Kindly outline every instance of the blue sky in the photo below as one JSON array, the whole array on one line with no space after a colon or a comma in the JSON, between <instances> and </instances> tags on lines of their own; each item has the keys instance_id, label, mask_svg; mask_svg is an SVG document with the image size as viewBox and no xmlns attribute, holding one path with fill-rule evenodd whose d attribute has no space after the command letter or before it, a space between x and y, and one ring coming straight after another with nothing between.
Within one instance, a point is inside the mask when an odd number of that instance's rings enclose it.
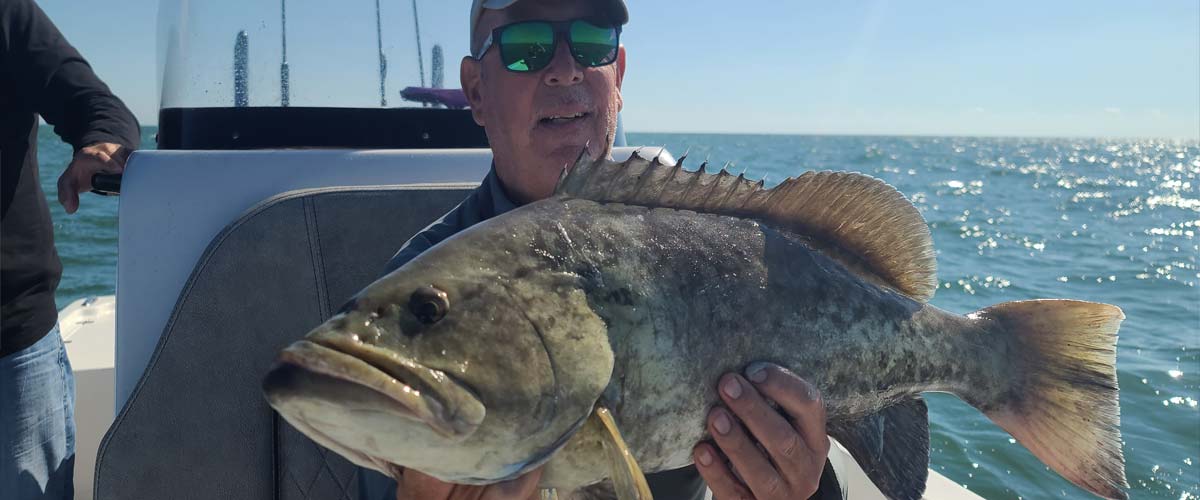
<instances>
[{"instance_id":1,"label":"blue sky","mask_svg":"<svg viewBox=\"0 0 1200 500\"><path fill-rule=\"evenodd\" d=\"M630 58L624 89L626 124L631 131L771 133L1050 136L1150 136L1200 139L1200 3L1193 0L1122 1L1094 0L959 2L926 0L838 2L743 0L739 2L634 0L629 3L631 21L622 37ZM233 35L242 28L250 33L252 105L278 104L279 29L278 0L180 0L166 3L163 19L186 19L176 38L184 48L166 99L182 104L217 105L229 100ZM374 4L371 0L288 0L288 53L293 85L292 104L378 106L378 86ZM159 99L159 3L155 0L44 0L38 3L146 125L155 123ZM389 104L399 104L398 89L417 83L411 0L381 0ZM466 46L467 0L419 0L425 70L433 43L441 44L446 53L448 86L457 84L457 64Z\"/></svg>"}]
</instances>

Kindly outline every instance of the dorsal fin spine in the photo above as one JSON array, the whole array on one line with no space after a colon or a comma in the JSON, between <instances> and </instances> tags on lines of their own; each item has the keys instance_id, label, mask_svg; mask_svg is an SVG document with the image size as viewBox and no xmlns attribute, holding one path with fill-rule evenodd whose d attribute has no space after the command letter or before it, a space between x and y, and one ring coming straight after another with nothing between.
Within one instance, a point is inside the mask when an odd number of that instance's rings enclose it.
<instances>
[{"instance_id":1,"label":"dorsal fin spine","mask_svg":"<svg viewBox=\"0 0 1200 500\"><path fill-rule=\"evenodd\" d=\"M672 168L669 174L662 184L662 188L654 199L654 205L663 205L662 199L667 190L672 184L677 175L682 169L681 165L677 165Z\"/></svg>"},{"instance_id":2,"label":"dorsal fin spine","mask_svg":"<svg viewBox=\"0 0 1200 500\"><path fill-rule=\"evenodd\" d=\"M665 143L664 145L660 147L658 152L653 159L652 166L664 165L661 160L661 157L666 151Z\"/></svg>"},{"instance_id":3,"label":"dorsal fin spine","mask_svg":"<svg viewBox=\"0 0 1200 500\"><path fill-rule=\"evenodd\" d=\"M568 175L567 186L565 187L569 190L576 190L588 185L588 182L596 170L599 170L600 161L590 161L590 156L587 156L588 161L584 162L581 156L581 162L576 164L573 170L579 170L578 175ZM578 180L572 181L578 176Z\"/></svg>"},{"instance_id":4,"label":"dorsal fin spine","mask_svg":"<svg viewBox=\"0 0 1200 500\"><path fill-rule=\"evenodd\" d=\"M747 211L747 206L754 198L755 194L761 190L763 184L761 180L760 180L751 187L749 192L744 195L742 201L738 206L738 212L743 213ZM745 180L744 173L739 176L739 180L744 181Z\"/></svg>"},{"instance_id":5,"label":"dorsal fin spine","mask_svg":"<svg viewBox=\"0 0 1200 500\"><path fill-rule=\"evenodd\" d=\"M634 189L628 198L634 201L640 200L639 196L642 190L645 186L650 178L654 176L648 163L642 171L640 177Z\"/></svg>"},{"instance_id":6,"label":"dorsal fin spine","mask_svg":"<svg viewBox=\"0 0 1200 500\"><path fill-rule=\"evenodd\" d=\"M571 170L578 169L583 165L587 165L593 163L591 160L590 155L586 147L580 151L573 165L564 165L560 173L560 175L555 187L554 192L557 193L566 189L566 183L571 176L569 175Z\"/></svg>"},{"instance_id":7,"label":"dorsal fin spine","mask_svg":"<svg viewBox=\"0 0 1200 500\"><path fill-rule=\"evenodd\" d=\"M629 172L633 163L633 156L624 162L623 161L617 169L619 171L609 180L603 191L599 196L599 199L606 200L611 199L612 190L619 184L618 179Z\"/></svg>"},{"instance_id":8,"label":"dorsal fin spine","mask_svg":"<svg viewBox=\"0 0 1200 500\"><path fill-rule=\"evenodd\" d=\"M718 203L713 203L717 201L715 196L714 196L724 180L731 177L725 169L722 169L716 176L704 197L703 210L708 211L714 208L722 206Z\"/></svg>"},{"instance_id":9,"label":"dorsal fin spine","mask_svg":"<svg viewBox=\"0 0 1200 500\"><path fill-rule=\"evenodd\" d=\"M744 173L734 177L726 167L713 174L706 174L707 162L696 173L683 170L681 161L669 167L661 162L662 150L653 159L633 158L623 163L602 160L593 162L582 154L578 163L559 184L556 194L598 201L677 209L731 216L751 217L811 238L816 249L841 262L851 271L874 283L890 287L918 301L927 301L937 288L936 265L929 229L919 211L899 192L879 179L850 172L807 172L795 178L788 178L769 189L765 188L765 178L756 182L745 179Z\"/></svg>"},{"instance_id":10,"label":"dorsal fin spine","mask_svg":"<svg viewBox=\"0 0 1200 500\"><path fill-rule=\"evenodd\" d=\"M684 164L684 162L690 152L690 146L679 158L676 163L680 166L682 167Z\"/></svg>"},{"instance_id":11,"label":"dorsal fin spine","mask_svg":"<svg viewBox=\"0 0 1200 500\"><path fill-rule=\"evenodd\" d=\"M696 172L690 173L690 178L686 187L678 199L680 201L689 199L693 190L705 173L705 165L701 165L700 169Z\"/></svg>"},{"instance_id":12,"label":"dorsal fin spine","mask_svg":"<svg viewBox=\"0 0 1200 500\"><path fill-rule=\"evenodd\" d=\"M739 174L729 186L725 193L721 198L717 206L727 206L730 199L741 185L745 177Z\"/></svg>"},{"instance_id":13,"label":"dorsal fin spine","mask_svg":"<svg viewBox=\"0 0 1200 500\"><path fill-rule=\"evenodd\" d=\"M564 166L560 171L559 177L556 183L554 191L558 192L561 190L568 175L568 167Z\"/></svg>"}]
</instances>

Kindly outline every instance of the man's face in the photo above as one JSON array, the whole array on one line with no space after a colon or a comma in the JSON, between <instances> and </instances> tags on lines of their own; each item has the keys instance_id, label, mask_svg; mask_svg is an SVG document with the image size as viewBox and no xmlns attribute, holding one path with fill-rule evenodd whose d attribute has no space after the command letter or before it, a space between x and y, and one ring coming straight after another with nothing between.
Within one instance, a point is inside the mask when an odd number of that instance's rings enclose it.
<instances>
[{"instance_id":1,"label":"man's face","mask_svg":"<svg viewBox=\"0 0 1200 500\"><path fill-rule=\"evenodd\" d=\"M523 73L509 72L501 62L498 47L492 46L480 62L468 57L463 59L460 71L463 89L470 103L475 121L485 128L494 157L498 174L510 196L519 202L530 202L550 196L563 167L572 164L586 145L592 157L606 157L610 154L618 113L623 105L620 90L625 64L625 49L620 47L616 63L589 69L573 60L565 40L560 40L554 57L548 66L538 71ZM477 46L496 27L523 20L541 20L556 21L597 17L596 7L587 1L522 0L503 10L484 10L474 34Z\"/></svg>"}]
</instances>

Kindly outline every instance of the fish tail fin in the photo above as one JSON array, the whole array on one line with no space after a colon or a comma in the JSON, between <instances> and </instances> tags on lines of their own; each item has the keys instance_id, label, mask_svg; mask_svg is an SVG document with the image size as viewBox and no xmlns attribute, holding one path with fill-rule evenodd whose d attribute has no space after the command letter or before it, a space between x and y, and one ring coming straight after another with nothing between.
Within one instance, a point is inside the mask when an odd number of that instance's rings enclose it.
<instances>
[{"instance_id":1,"label":"fish tail fin","mask_svg":"<svg viewBox=\"0 0 1200 500\"><path fill-rule=\"evenodd\" d=\"M1120 308L1105 304L1067 300L1032 300L1002 303L971 314L972 319L995 322L1015 340L1013 353L1025 359L1022 364L1028 368L1023 377L1017 377L1007 397L983 411L987 416L1063 477L1099 496L1112 499L1127 499L1126 482L1119 424L1118 388L1115 365L1117 332L1125 316Z\"/></svg>"}]
</instances>

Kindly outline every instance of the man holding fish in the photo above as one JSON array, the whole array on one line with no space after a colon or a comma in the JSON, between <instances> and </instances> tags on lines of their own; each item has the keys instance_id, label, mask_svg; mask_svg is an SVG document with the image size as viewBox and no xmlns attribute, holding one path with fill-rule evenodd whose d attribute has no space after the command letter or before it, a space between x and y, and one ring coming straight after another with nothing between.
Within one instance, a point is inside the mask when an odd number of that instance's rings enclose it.
<instances>
[{"instance_id":1,"label":"man holding fish","mask_svg":"<svg viewBox=\"0 0 1200 500\"><path fill-rule=\"evenodd\" d=\"M479 189L451 213L407 243L387 266L390 272L443 239L478 222L551 195L564 165L571 165L585 146L593 157L609 156L622 100L620 89L625 69L625 48L618 43L621 27L629 18L623 1L547 0L474 0L471 12L471 56L463 58L459 73L476 122L486 129L495 165ZM713 409L707 421L715 442L699 443L694 450L696 466L646 477L657 498L701 498L706 481L717 499L737 498L782 499L809 498L817 489L830 445L825 432L824 409L817 390L797 376L777 366L758 365L756 371L743 374L729 373L720 380L719 391L727 406ZM406 471L399 492L399 498L525 498L536 492L540 469L512 481L490 486L451 485L415 471ZM543 37L552 49L542 53L537 37ZM769 406L768 399L775 401L788 417Z\"/></svg>"},{"instance_id":2,"label":"man holding fish","mask_svg":"<svg viewBox=\"0 0 1200 500\"><path fill-rule=\"evenodd\" d=\"M362 290L334 316L282 351L262 383L269 403L296 429L359 465L385 473L399 483L398 498L527 499L540 488L593 498L609 485L619 500L699 498L706 482L717 498L799 499L838 494L838 486L822 484L831 435L843 445L886 499L922 499L929 467L929 420L923 392L949 392L980 411L1062 476L1102 498L1127 499L1120 434L1115 342L1124 313L1113 305L1063 299L1004 302L962 316L928 304L938 286L933 238L920 212L903 195L879 179L852 172L807 172L771 188L726 172L692 171L637 157L619 163L609 160L626 57L618 37L628 15L623 2L477 0L472 9L472 53L460 67L464 91L494 150L494 169L468 200L407 243L390 263L391 272Z\"/></svg>"}]
</instances>

